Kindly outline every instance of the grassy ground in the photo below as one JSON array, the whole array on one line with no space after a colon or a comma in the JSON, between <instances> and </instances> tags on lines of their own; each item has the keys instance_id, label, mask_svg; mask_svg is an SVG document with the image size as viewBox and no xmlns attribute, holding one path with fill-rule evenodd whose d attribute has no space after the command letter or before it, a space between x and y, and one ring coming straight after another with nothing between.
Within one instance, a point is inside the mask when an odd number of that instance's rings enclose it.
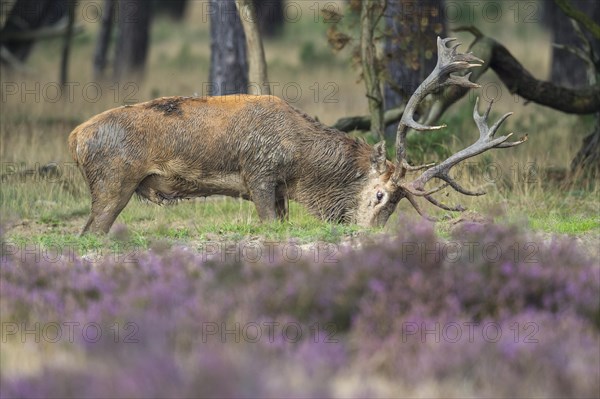
<instances>
[{"instance_id":1,"label":"grassy ground","mask_svg":"<svg viewBox=\"0 0 600 399\"><path fill-rule=\"evenodd\" d=\"M143 82L97 83L92 81L91 62L98 23L83 21L85 32L76 36L69 77L73 85L72 93L62 92L63 99L56 101L60 40L49 40L37 46L28 63L34 71L28 74L2 74L3 96L0 123L0 149L3 179L0 198L3 233L7 240L18 243L35 243L48 246L72 243L80 250L119 245L118 233L111 238L77 237L89 213L89 194L67 151L66 139L72 128L95 114L124 103L144 101L158 96L206 94L209 60L208 23L200 2L193 2L185 25L158 18L153 25L148 71ZM573 184L551 177L565 172L592 122L584 117L563 114L513 97L502 87L499 100L493 112L495 118L508 111L516 113L506 124L505 130L529 134L529 142L515 149L498 151L478 157L456 171L468 187L485 186L488 196L466 199L448 191L446 202L460 202L477 214L490 215L500 221L527 223L532 229L546 233L568 234L596 242L600 231L598 191L593 185ZM198 246L207 241L280 240L341 242L358 235L378 234L381 230L364 231L354 226L333 225L314 219L299 205L292 204L289 223L260 224L252 204L241 200L210 198L162 208L133 199L115 223L127 226L127 237L138 246L147 247L158 241ZM274 94L290 100L298 107L331 125L341 116L364 114L367 108L359 72L352 69L348 53L332 55L325 41L326 25L316 22L312 2L300 2L303 16L288 24L281 38L265 42L270 78L275 83ZM471 143L478 134L471 117L475 94L490 98L500 86L495 75L489 71L483 78L484 87L452 107L441 119L450 128L428 138L412 138L410 152L412 159L434 160ZM478 25L484 32L498 38L539 78L547 77L551 38L537 23L516 23L508 13L499 22ZM405 216L414 217L414 210L406 203L402 203L384 231L393 231ZM429 211L448 220L437 227L442 236L460 215ZM53 162L59 167L59 176L41 174L37 168ZM469 35L458 35L467 44ZM528 37L527 43L517 38Z\"/></svg>"}]
</instances>

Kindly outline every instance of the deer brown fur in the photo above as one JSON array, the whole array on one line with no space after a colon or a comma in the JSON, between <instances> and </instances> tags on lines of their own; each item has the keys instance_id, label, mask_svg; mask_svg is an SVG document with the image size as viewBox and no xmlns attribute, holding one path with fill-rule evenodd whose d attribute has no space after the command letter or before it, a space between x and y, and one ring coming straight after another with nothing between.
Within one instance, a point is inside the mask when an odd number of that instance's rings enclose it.
<instances>
[{"instance_id":1,"label":"deer brown fur","mask_svg":"<svg viewBox=\"0 0 600 399\"><path fill-rule=\"evenodd\" d=\"M372 162L380 162L382 147L373 148L361 141L350 138L345 134L326 127L277 97L269 96L232 95L220 97L170 97L110 110L98 115L76 128L69 137L70 150L89 186L92 198L92 213L83 231L107 232L134 192L156 204L166 204L181 199L219 194L253 200L260 218L265 221L287 216L287 199L293 199L306 206L311 213L324 219L338 221L358 221L355 212L359 193L373 173ZM389 179L390 167L382 178Z\"/></svg>"}]
</instances>

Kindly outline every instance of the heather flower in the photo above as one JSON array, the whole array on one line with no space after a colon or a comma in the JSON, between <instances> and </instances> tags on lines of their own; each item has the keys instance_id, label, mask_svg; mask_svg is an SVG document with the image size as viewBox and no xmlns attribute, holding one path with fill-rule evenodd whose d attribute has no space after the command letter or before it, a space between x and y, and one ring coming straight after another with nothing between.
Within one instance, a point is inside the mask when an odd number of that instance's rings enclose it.
<instances>
[{"instance_id":1,"label":"heather flower","mask_svg":"<svg viewBox=\"0 0 600 399\"><path fill-rule=\"evenodd\" d=\"M419 396L426 392L428 396L597 396L600 355L592 349L600 346L600 269L569 242L557 239L546 243L513 226L473 225L456 231L449 240L439 239L429 223L407 224L396 234L366 244L359 250L344 248L337 254L337 263L317 262L309 255L291 264L279 255L269 262L246 262L242 259L206 260L202 255L181 247L142 252L133 264L109 255L91 262L77 257L60 261L6 256L0 265L0 311L3 349L0 397L77 397L306 396ZM4 367L12 352L32 353L41 364L28 372Z\"/></svg>"}]
</instances>

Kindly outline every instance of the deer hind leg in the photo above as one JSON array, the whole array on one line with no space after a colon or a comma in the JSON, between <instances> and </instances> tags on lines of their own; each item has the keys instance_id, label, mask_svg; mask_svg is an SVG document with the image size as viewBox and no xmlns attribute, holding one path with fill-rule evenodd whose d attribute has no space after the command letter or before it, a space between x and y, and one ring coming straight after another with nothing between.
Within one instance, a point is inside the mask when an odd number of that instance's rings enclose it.
<instances>
[{"instance_id":1,"label":"deer hind leg","mask_svg":"<svg viewBox=\"0 0 600 399\"><path fill-rule=\"evenodd\" d=\"M115 174L108 178L103 178L89 179L90 183L90 191L92 199L91 212L90 216L81 234L89 232L94 233L108 233L115 220L123 209L127 204L138 186L138 182L124 181L120 181L119 176Z\"/></svg>"}]
</instances>

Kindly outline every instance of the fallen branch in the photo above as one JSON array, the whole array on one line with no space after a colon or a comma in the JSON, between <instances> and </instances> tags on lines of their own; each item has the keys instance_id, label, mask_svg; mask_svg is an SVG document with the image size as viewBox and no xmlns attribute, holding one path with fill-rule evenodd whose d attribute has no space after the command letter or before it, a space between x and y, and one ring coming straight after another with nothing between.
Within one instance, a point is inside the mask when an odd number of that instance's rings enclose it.
<instances>
[{"instance_id":1,"label":"fallen branch","mask_svg":"<svg viewBox=\"0 0 600 399\"><path fill-rule=\"evenodd\" d=\"M32 74L33 70L27 66L16 57L4 46L0 46L0 61L8 66L12 69L27 74Z\"/></svg>"},{"instance_id":2,"label":"fallen branch","mask_svg":"<svg viewBox=\"0 0 600 399\"><path fill-rule=\"evenodd\" d=\"M331 127L344 132L349 132L357 130L362 131L367 131L371 130L371 116L355 116L353 117L347 117L341 118ZM385 111L383 119L384 125L386 127L400 120L404 111L405 105L403 103L398 107Z\"/></svg>"},{"instance_id":3,"label":"fallen branch","mask_svg":"<svg viewBox=\"0 0 600 399\"><path fill-rule=\"evenodd\" d=\"M581 114L597 113L600 108L600 85L596 85L578 89L574 89L558 86L553 83L536 79L519 63L505 47L492 39L489 39L492 44L492 55L490 66L502 81L513 94L517 94L525 99L568 113Z\"/></svg>"},{"instance_id":4,"label":"fallen branch","mask_svg":"<svg viewBox=\"0 0 600 399\"><path fill-rule=\"evenodd\" d=\"M64 37L68 29L68 24L58 24L52 26L40 28L36 30L20 31L4 31L0 37L0 42L3 43L14 41L25 41L47 39L58 37ZM85 30L82 25L77 25L73 27L73 35L81 33Z\"/></svg>"}]
</instances>

